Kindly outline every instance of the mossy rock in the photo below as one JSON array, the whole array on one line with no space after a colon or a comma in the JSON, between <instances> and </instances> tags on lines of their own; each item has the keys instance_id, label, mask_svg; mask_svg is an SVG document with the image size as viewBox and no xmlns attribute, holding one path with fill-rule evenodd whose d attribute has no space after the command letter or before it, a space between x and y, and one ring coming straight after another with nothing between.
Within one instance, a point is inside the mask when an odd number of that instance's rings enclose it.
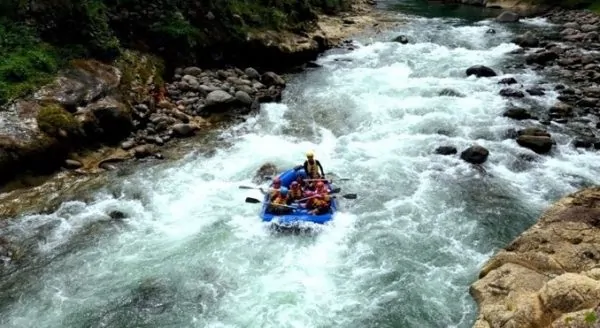
<instances>
[{"instance_id":1,"label":"mossy rock","mask_svg":"<svg viewBox=\"0 0 600 328\"><path fill-rule=\"evenodd\" d=\"M163 87L164 83L163 77L165 66L163 60L158 57L148 54L144 54L136 51L126 50L121 55L113 64L121 71L122 75L120 87L122 94L130 104L141 103L148 101L152 93Z\"/></svg>"},{"instance_id":2,"label":"mossy rock","mask_svg":"<svg viewBox=\"0 0 600 328\"><path fill-rule=\"evenodd\" d=\"M65 137L78 134L80 130L80 126L77 120L59 104L50 103L43 106L38 113L36 118L39 129L50 136L57 137Z\"/></svg>"}]
</instances>

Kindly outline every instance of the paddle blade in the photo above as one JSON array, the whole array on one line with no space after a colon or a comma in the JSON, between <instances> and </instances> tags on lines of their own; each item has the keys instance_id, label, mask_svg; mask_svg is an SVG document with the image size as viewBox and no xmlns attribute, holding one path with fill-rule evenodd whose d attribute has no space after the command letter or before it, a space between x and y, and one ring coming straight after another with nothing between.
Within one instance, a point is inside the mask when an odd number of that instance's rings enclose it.
<instances>
[{"instance_id":1,"label":"paddle blade","mask_svg":"<svg viewBox=\"0 0 600 328\"><path fill-rule=\"evenodd\" d=\"M246 186L241 185L240 187L239 185L239 189L258 189L258 187Z\"/></svg>"},{"instance_id":2,"label":"paddle blade","mask_svg":"<svg viewBox=\"0 0 600 328\"><path fill-rule=\"evenodd\" d=\"M246 203L261 203L261 201L255 198L249 197L248 196L245 200Z\"/></svg>"},{"instance_id":3,"label":"paddle blade","mask_svg":"<svg viewBox=\"0 0 600 328\"><path fill-rule=\"evenodd\" d=\"M346 194L342 196L343 198L348 199L355 199L357 198L357 194Z\"/></svg>"},{"instance_id":4,"label":"paddle blade","mask_svg":"<svg viewBox=\"0 0 600 328\"><path fill-rule=\"evenodd\" d=\"M337 187L339 188L335 188L330 191L330 193L339 193L341 190L341 188Z\"/></svg>"}]
</instances>

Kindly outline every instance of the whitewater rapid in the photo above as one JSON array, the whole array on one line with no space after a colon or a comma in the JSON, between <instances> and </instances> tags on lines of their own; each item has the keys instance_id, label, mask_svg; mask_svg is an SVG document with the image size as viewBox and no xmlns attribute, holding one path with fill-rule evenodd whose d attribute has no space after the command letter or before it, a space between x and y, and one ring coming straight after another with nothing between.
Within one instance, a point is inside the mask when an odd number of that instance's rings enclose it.
<instances>
[{"instance_id":1,"label":"whitewater rapid","mask_svg":"<svg viewBox=\"0 0 600 328\"><path fill-rule=\"evenodd\" d=\"M265 104L260 114L220 134L224 145L209 155L192 153L179 161L142 169L130 175L118 176L91 200L66 202L55 213L23 217L2 230L2 235L33 235L42 228L45 232L34 251L43 259L4 279L10 281L0 292L0 327L280 327L471 327L477 309L467 290L487 258L534 222L540 212L554 200L587 184L600 183L600 154L573 148L569 136L557 134L553 154L541 157L519 146L506 134L509 129L532 125L501 117L509 101L499 96L498 80L509 75L526 85L544 82L546 78L526 69L492 78L465 77L465 69L476 64L488 65L500 72L517 46L509 41L515 32L488 19L471 24L454 18L426 18L406 16L407 24L374 36L359 37L352 52L333 51L317 60L323 67L291 77L282 104ZM303 163L305 151L313 149L327 172L353 180L339 183L343 193L358 193L358 200L341 200L341 211L332 223L309 234L294 235L274 233L258 217L259 205L243 203L246 196L259 197L260 192L239 189L239 185L250 185L255 170L267 161L284 168ZM436 147L450 145L461 151L476 143L491 151L484 172L454 156L434 155ZM557 94L551 91L538 99L537 106L551 106ZM465 97L438 96L444 88L454 89ZM387 42L399 34L407 35L410 44ZM108 213L119 210L128 216L120 221L111 220ZM534 27L550 28L544 20L524 21ZM496 34L484 33L494 27Z\"/></svg>"}]
</instances>

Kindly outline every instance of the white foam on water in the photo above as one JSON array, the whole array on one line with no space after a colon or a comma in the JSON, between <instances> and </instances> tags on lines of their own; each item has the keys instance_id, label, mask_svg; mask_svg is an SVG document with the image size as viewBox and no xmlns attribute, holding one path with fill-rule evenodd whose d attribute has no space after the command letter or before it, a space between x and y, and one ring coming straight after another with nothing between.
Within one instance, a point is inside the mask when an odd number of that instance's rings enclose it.
<instances>
[{"instance_id":1,"label":"white foam on water","mask_svg":"<svg viewBox=\"0 0 600 328\"><path fill-rule=\"evenodd\" d=\"M118 324L112 318L120 314L130 317L140 313L155 326L218 327L379 327L383 326L424 327L469 327L477 310L467 291L482 265L493 253L530 224L538 213L552 201L586 183L599 183L600 159L598 153L573 149L567 136L552 132L559 141L550 156L539 156L503 136L508 129L527 126L527 122L512 121L501 116L510 101L499 96L501 77L513 76L527 87L544 79L528 69L512 75L502 73L502 62L517 46L510 43L511 31L487 21L469 26L458 25L456 20L418 18L372 42L362 41L353 53L325 55L318 60L325 67L291 81L302 84L293 95L294 102L264 105L260 115L221 133L231 146L220 148L210 158L188 156L177 162L146 169L114 181L112 187L120 192L99 193L93 203L68 202L54 213L27 217L8 229L32 235L35 229L49 229L39 249L48 256L75 244L75 248L61 254L40 271L17 303L9 305L0 322L7 327L65 327L65 322ZM352 180L339 183L343 193L358 193L358 200L340 199L341 209L332 222L309 234L289 235L274 232L258 218L260 204L244 204L244 197L262 198L260 191L240 189L239 185L252 185L252 174L267 161L285 169L302 163L308 149L314 149L326 172L334 172L331 178L348 177ZM140 284L155 277L167 282L158 299L174 305L158 315L137 309L144 304L110 306L130 296ZM458 157L433 154L436 147L450 144L460 151L476 143L490 150L489 160L478 170ZM501 74L490 78L465 77L465 69L476 64L486 64ZM537 106L549 106L557 94L551 91L537 99ZM409 45L385 42L398 34L408 35ZM113 209L127 214L127 218L117 222L108 218ZM443 89L450 89L464 96L439 96ZM484 34L491 26L498 31L494 36ZM533 156L534 161L522 161L521 155Z\"/></svg>"}]
</instances>

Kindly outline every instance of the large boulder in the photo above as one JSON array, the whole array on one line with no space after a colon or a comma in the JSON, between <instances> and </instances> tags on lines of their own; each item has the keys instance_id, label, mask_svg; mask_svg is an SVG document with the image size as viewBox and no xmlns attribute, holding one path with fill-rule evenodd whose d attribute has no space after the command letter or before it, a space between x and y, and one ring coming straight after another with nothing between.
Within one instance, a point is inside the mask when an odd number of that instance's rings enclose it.
<instances>
[{"instance_id":1,"label":"large boulder","mask_svg":"<svg viewBox=\"0 0 600 328\"><path fill-rule=\"evenodd\" d=\"M539 154L544 154L548 153L552 149L553 141L550 134L543 130L535 128L527 128L518 132L517 143L521 146L530 149Z\"/></svg>"},{"instance_id":2,"label":"large boulder","mask_svg":"<svg viewBox=\"0 0 600 328\"><path fill-rule=\"evenodd\" d=\"M598 319L598 305L600 301L600 270L597 265L600 258L598 250L600 235L600 188L595 187L576 192L558 201L542 214L537 223L519 236L485 263L479 274L479 279L471 285L470 292L478 304L479 312L474 327L550 327L555 328L596 327Z\"/></svg>"},{"instance_id":3,"label":"large boulder","mask_svg":"<svg viewBox=\"0 0 600 328\"><path fill-rule=\"evenodd\" d=\"M51 83L43 87L33 95L33 99L41 101L46 101L57 102L70 111L74 112L77 106L81 106L93 101L115 89L120 84L121 78L121 73L116 67L104 64L94 60L74 60L69 68L65 70Z\"/></svg>"},{"instance_id":4,"label":"large boulder","mask_svg":"<svg viewBox=\"0 0 600 328\"><path fill-rule=\"evenodd\" d=\"M87 136L99 140L97 141L117 142L129 135L133 127L132 117L130 108L113 97L106 97L88 105L77 113L87 134Z\"/></svg>"},{"instance_id":5,"label":"large boulder","mask_svg":"<svg viewBox=\"0 0 600 328\"><path fill-rule=\"evenodd\" d=\"M46 103L42 104L32 101L19 101L11 106L5 111L0 112L0 182L5 182L13 178L17 174L27 171L50 173L63 164L70 149L80 142L82 130L78 121L58 103Z\"/></svg>"},{"instance_id":6,"label":"large boulder","mask_svg":"<svg viewBox=\"0 0 600 328\"><path fill-rule=\"evenodd\" d=\"M489 151L485 148L481 146L475 145L464 150L460 155L461 159L472 164L480 164L484 163L487 159L489 155Z\"/></svg>"},{"instance_id":7,"label":"large boulder","mask_svg":"<svg viewBox=\"0 0 600 328\"><path fill-rule=\"evenodd\" d=\"M495 71L492 69L486 66L480 65L475 65L470 67L466 70L466 74L467 76L474 75L478 77L492 77L497 75Z\"/></svg>"}]
</instances>

